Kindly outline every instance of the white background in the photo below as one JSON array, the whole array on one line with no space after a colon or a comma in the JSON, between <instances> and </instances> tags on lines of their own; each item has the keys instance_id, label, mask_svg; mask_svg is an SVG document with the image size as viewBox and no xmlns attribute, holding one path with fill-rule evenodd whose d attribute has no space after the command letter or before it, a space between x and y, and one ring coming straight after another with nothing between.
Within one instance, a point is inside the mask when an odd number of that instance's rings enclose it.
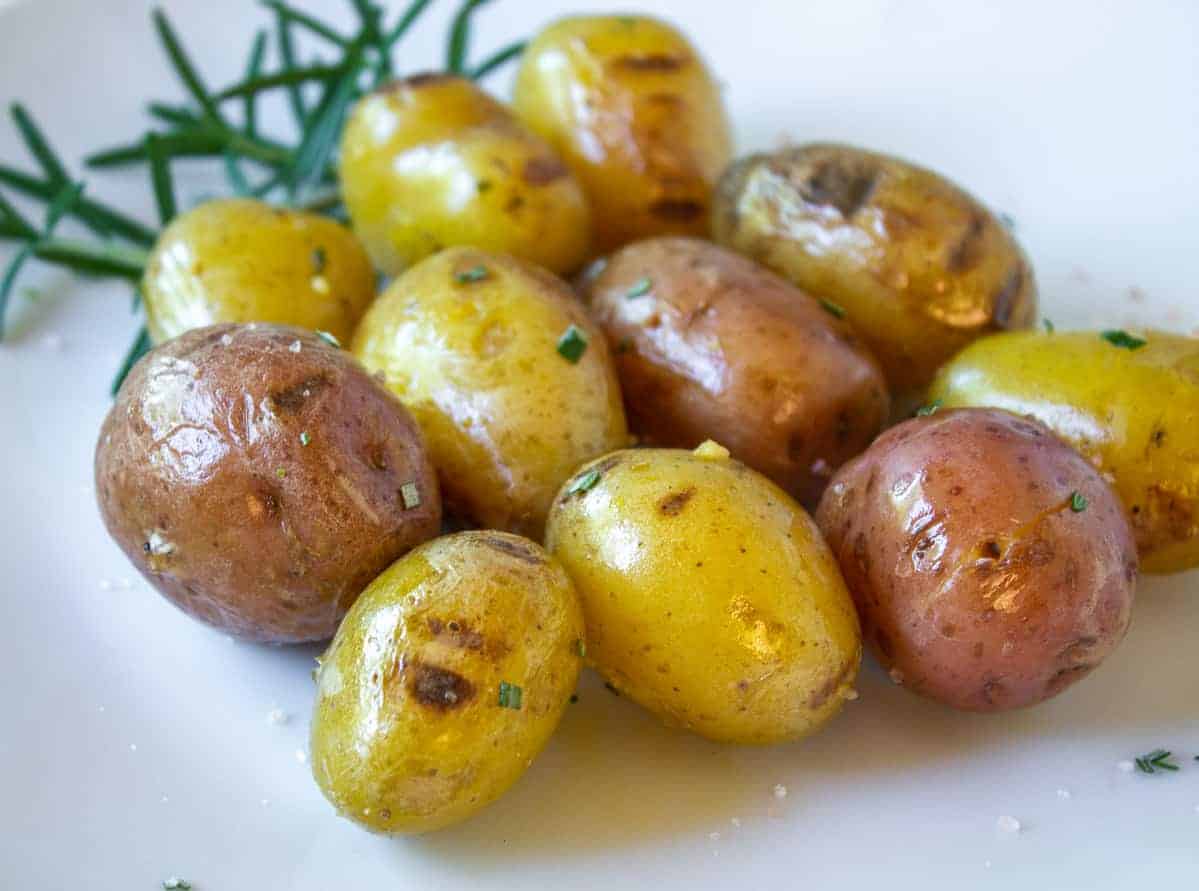
<instances>
[{"instance_id":1,"label":"white background","mask_svg":"<svg viewBox=\"0 0 1199 891\"><path fill-rule=\"evenodd\" d=\"M821 736L770 750L723 748L668 730L588 677L551 747L507 797L470 823L427 839L391 840L370 836L332 815L295 753L305 747L313 648L281 651L240 644L185 619L140 582L102 531L91 492L91 449L108 400L107 384L134 329L124 289L50 274L28 279L44 292L38 303L16 298L9 341L0 346L0 609L6 668L0 712L0 886L17 889L153 889L169 874L183 874L200 891L359 888L713 887L986 889L1106 889L1199 887L1199 680L1199 576L1143 580L1129 640L1094 676L1042 708L999 716L965 716L916 700L867 667L860 696ZM1046 312L1059 325L1148 323L1191 332L1199 323L1194 267L1199 221L1199 4L1191 2L996 2L992 0L645 2L686 27L725 84L742 151L787 140L840 139L898 153L943 171L1013 218L1035 263ZM144 100L178 95L148 26L148 5L130 0L27 0L0 12L0 101L27 101L68 157L138 134ZM212 85L236 77L260 9L244 0L197 0L166 4ZM480 15L480 55L570 9L604 9L603 4L503 0ZM151 219L149 193L142 175L89 175L89 189ZM1119 772L1116 762L1158 746L1175 749L1186 763L1179 774L1154 777ZM438 62L446 9L405 44L409 70ZM21 156L8 122L0 127L0 159ZM1001 814L1022 820L1023 832L1007 836L995 827ZM346 18L336 0L311 0L306 6ZM265 720L276 705L292 716L282 727Z\"/></svg>"}]
</instances>

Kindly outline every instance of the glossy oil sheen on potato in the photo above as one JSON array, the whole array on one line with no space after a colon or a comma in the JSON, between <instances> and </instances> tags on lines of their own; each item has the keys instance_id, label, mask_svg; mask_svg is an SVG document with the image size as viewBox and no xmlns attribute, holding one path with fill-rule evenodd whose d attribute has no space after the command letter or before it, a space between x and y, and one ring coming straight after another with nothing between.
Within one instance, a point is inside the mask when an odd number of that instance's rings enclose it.
<instances>
[{"instance_id":1,"label":"glossy oil sheen on potato","mask_svg":"<svg viewBox=\"0 0 1199 891\"><path fill-rule=\"evenodd\" d=\"M354 341L354 352L370 371L383 373L388 386L414 414L423 431L452 510L481 525L540 537L549 506L560 485L580 463L628 443L618 383L606 343L567 284L542 270L509 257L457 247L427 259L396 280L365 316ZM559 354L558 342L573 324L589 341L577 363Z\"/></svg>"},{"instance_id":2,"label":"glossy oil sheen on potato","mask_svg":"<svg viewBox=\"0 0 1199 891\"><path fill-rule=\"evenodd\" d=\"M985 338L968 348L941 370L929 395L949 406L993 406L1036 417L1073 445L1111 479L1130 516L1144 570L1153 573L1175 572L1199 566L1199 340L1152 330L1143 334L1145 345L1134 350L1113 345L1095 332L1061 333L1012 333Z\"/></svg>"},{"instance_id":3,"label":"glossy oil sheen on potato","mask_svg":"<svg viewBox=\"0 0 1199 891\"><path fill-rule=\"evenodd\" d=\"M363 98L353 110L342 137L339 171L343 197L355 230L382 271L395 275L446 246L463 245L510 253L564 274L575 271L586 258L590 239L589 211L580 185L546 143L522 125L507 108L467 79L443 74L425 74L391 82Z\"/></svg>"},{"instance_id":4,"label":"glossy oil sheen on potato","mask_svg":"<svg viewBox=\"0 0 1199 891\"><path fill-rule=\"evenodd\" d=\"M840 564L861 616L864 636L895 681L920 694L962 710L995 711L1030 705L1056 695L1094 669L1124 637L1131 611L1137 567L1133 535L1115 493L1088 462L1039 423L996 410L964 409L914 419L891 429L834 477L817 513L818 522Z\"/></svg>"},{"instance_id":5,"label":"glossy oil sheen on potato","mask_svg":"<svg viewBox=\"0 0 1199 891\"><path fill-rule=\"evenodd\" d=\"M583 183L592 207L597 251L607 252L631 240L660 234L707 234L712 188L731 155L732 138L719 90L697 52L680 32L663 22L644 16L596 16L563 19L542 31L525 51L514 89L514 102L521 117L556 148Z\"/></svg>"},{"instance_id":6,"label":"glossy oil sheen on potato","mask_svg":"<svg viewBox=\"0 0 1199 891\"><path fill-rule=\"evenodd\" d=\"M691 449L709 437L719 440L737 459L762 472L802 502L814 507L832 471L867 446L889 418L889 398L881 371L848 326L794 286L743 257L700 239L669 237L632 243L592 268L582 282L583 297L613 347L631 427L646 443Z\"/></svg>"},{"instance_id":7,"label":"glossy oil sheen on potato","mask_svg":"<svg viewBox=\"0 0 1199 891\"><path fill-rule=\"evenodd\" d=\"M150 255L142 287L150 335L157 344L195 328L223 322L270 322L326 331L347 343L359 319L376 294L376 278L368 255L346 227L318 214L276 208L251 199L219 199L204 203L177 218L163 232Z\"/></svg>"},{"instance_id":8,"label":"glossy oil sheen on potato","mask_svg":"<svg viewBox=\"0 0 1199 891\"><path fill-rule=\"evenodd\" d=\"M670 723L718 741L762 744L797 738L817 730L851 697L860 658L859 623L837 567L812 520L787 494L710 442L695 451L648 449L616 452L582 468L557 498L547 529L547 547L571 574L582 601L588 636L587 659L616 689Z\"/></svg>"},{"instance_id":9,"label":"glossy oil sheen on potato","mask_svg":"<svg viewBox=\"0 0 1199 891\"><path fill-rule=\"evenodd\" d=\"M581 664L583 625L578 599L563 569L533 541L489 531L460 533L434 540L398 561L370 585L343 622L317 673L318 692L311 730L311 764L318 785L342 815L372 830L390 833L424 832L459 822L494 801L518 779L552 734L574 690ZM508 689L501 700L501 683L520 690Z\"/></svg>"},{"instance_id":10,"label":"glossy oil sheen on potato","mask_svg":"<svg viewBox=\"0 0 1199 891\"><path fill-rule=\"evenodd\" d=\"M712 224L716 240L761 262L815 296L831 300L846 309L848 320L881 362L899 409L912 407L941 364L979 335L1001 329L1028 327L1036 316L1036 289L1030 265L1006 227L976 199L937 174L896 158L844 145L814 144L743 158L722 177Z\"/></svg>"},{"instance_id":11,"label":"glossy oil sheen on potato","mask_svg":"<svg viewBox=\"0 0 1199 891\"><path fill-rule=\"evenodd\" d=\"M95 478L100 509L110 534L141 573L170 601L192 616L244 639L283 643L329 639L351 603L375 575L403 553L438 533L442 513L437 482L416 425L401 405L345 352L298 328L253 324L214 326L190 332L151 351L128 375L101 430L95 456Z\"/></svg>"}]
</instances>

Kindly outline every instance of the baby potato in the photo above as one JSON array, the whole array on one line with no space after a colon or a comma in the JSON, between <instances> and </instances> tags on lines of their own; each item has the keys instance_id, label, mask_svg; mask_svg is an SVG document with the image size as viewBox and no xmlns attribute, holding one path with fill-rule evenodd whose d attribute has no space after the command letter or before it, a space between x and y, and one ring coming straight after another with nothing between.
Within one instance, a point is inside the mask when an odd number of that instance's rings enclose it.
<instances>
[{"instance_id":1,"label":"baby potato","mask_svg":"<svg viewBox=\"0 0 1199 891\"><path fill-rule=\"evenodd\" d=\"M937 174L896 158L844 145L812 144L744 158L731 166L720 182L713 220L714 239L763 263L813 295L844 307L848 320L882 364L900 415L914 407L939 366L968 343L991 330L1028 327L1036 317L1036 290L1031 267L1008 229L976 199Z\"/></svg>"},{"instance_id":2,"label":"baby potato","mask_svg":"<svg viewBox=\"0 0 1199 891\"><path fill-rule=\"evenodd\" d=\"M664 234L707 235L712 188L731 156L732 139L720 91L696 50L679 31L661 21L645 16L596 16L567 18L545 28L525 50L514 88L514 105L524 120L556 148L581 181L592 206L596 248L604 253L638 238Z\"/></svg>"},{"instance_id":3,"label":"baby potato","mask_svg":"<svg viewBox=\"0 0 1199 891\"><path fill-rule=\"evenodd\" d=\"M470 80L447 74L423 74L392 82L359 100L343 131L339 169L343 198L354 228L377 266L392 276L448 245L466 245L512 254L564 274L576 270L586 258L590 241L590 213L580 185L546 143L522 125L506 107L489 96Z\"/></svg>"},{"instance_id":4,"label":"baby potato","mask_svg":"<svg viewBox=\"0 0 1199 891\"><path fill-rule=\"evenodd\" d=\"M253 324L212 326L191 331L154 349L131 370L103 424L95 454L95 481L100 508L107 530L141 574L171 602L191 616L244 639L275 643L326 640L367 583L399 556L438 533L442 516L437 481L416 425L400 403L345 353L302 328Z\"/></svg>"},{"instance_id":5,"label":"baby potato","mask_svg":"<svg viewBox=\"0 0 1199 891\"><path fill-rule=\"evenodd\" d=\"M965 711L998 711L1030 705L1052 697L1087 674L1108 656L1126 634L1138 565L1132 533L1116 494L1088 462L1039 423L996 410L961 409L913 419L891 429L835 476L818 509L817 520L840 564L861 617L864 637L896 682L921 695Z\"/></svg>"},{"instance_id":6,"label":"baby potato","mask_svg":"<svg viewBox=\"0 0 1199 891\"><path fill-rule=\"evenodd\" d=\"M556 490L580 463L628 443L618 383L606 343L568 286L549 273L511 257L468 248L450 248L422 262L397 279L368 312L355 337L353 352L369 370L384 374L388 386L414 414L424 433L449 506L462 518L489 527L540 537Z\"/></svg>"},{"instance_id":7,"label":"baby potato","mask_svg":"<svg viewBox=\"0 0 1199 891\"><path fill-rule=\"evenodd\" d=\"M252 199L232 198L209 201L178 217L164 230L150 255L142 286L149 334L159 344L192 329L223 322L272 322L325 331L347 343L360 317L376 295L376 277L368 255L346 227L318 214L277 208Z\"/></svg>"},{"instance_id":8,"label":"baby potato","mask_svg":"<svg viewBox=\"0 0 1199 891\"><path fill-rule=\"evenodd\" d=\"M395 834L431 831L465 819L500 797L522 774L553 733L574 689L582 662L583 623L577 596L565 571L534 542L500 532L462 532L434 540L398 560L368 587L341 625L317 672L318 690L311 727L311 760L314 777L324 794L342 815L374 831Z\"/></svg>"},{"instance_id":9,"label":"baby potato","mask_svg":"<svg viewBox=\"0 0 1199 891\"><path fill-rule=\"evenodd\" d=\"M547 548L562 562L581 596L587 632L587 660L618 690L670 723L717 741L764 744L799 738L821 727L851 698L861 650L858 620L835 562L808 515L771 481L735 461L719 446L708 441L693 452L662 449L621 450L582 468L558 495L547 526Z\"/></svg>"},{"instance_id":10,"label":"baby potato","mask_svg":"<svg viewBox=\"0 0 1199 891\"><path fill-rule=\"evenodd\" d=\"M971 345L943 368L931 387L930 397L950 406L993 406L1037 418L1078 450L1111 479L1130 516L1144 572L1169 573L1199 567L1199 339L1150 330L1134 340L1122 341L1119 332L1108 332L1115 344L1097 332L1051 333L1022 332L991 336Z\"/></svg>"},{"instance_id":11,"label":"baby potato","mask_svg":"<svg viewBox=\"0 0 1199 891\"><path fill-rule=\"evenodd\" d=\"M864 450L889 418L889 399L881 370L847 327L806 294L742 256L699 239L668 237L632 243L594 267L583 280L584 299L615 349L617 368L632 429L647 443L691 449L710 436L727 446L735 457L769 477L803 503L814 507L834 468Z\"/></svg>"}]
</instances>

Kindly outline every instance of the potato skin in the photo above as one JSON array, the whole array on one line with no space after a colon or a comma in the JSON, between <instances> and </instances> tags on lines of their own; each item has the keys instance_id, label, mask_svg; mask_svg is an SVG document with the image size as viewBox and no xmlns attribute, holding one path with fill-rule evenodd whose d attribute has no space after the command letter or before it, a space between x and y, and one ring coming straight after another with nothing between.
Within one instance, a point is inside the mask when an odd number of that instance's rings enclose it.
<instances>
[{"instance_id":1,"label":"potato skin","mask_svg":"<svg viewBox=\"0 0 1199 891\"><path fill-rule=\"evenodd\" d=\"M584 461L628 443L619 387L607 345L568 285L543 270L510 257L468 248L451 248L424 261L396 280L371 308L356 334L353 351L370 371L384 374L388 387L405 403L423 430L448 506L460 517L484 526L540 538L548 509L561 483ZM584 333L589 343L577 363L570 362L557 352L557 342L572 324Z\"/></svg>"},{"instance_id":2,"label":"potato skin","mask_svg":"<svg viewBox=\"0 0 1199 891\"><path fill-rule=\"evenodd\" d=\"M864 637L895 680L915 692L960 710L997 711L1031 705L1058 694L1098 665L1123 638L1130 616L1138 564L1132 534L1117 496L1086 460L1037 422L996 410L962 409L913 419L891 429L835 476L817 512L817 520L841 566L862 620ZM1082 511L1071 508L1074 491L1087 499Z\"/></svg>"},{"instance_id":3,"label":"potato skin","mask_svg":"<svg viewBox=\"0 0 1199 891\"><path fill-rule=\"evenodd\" d=\"M693 448L710 436L725 445L736 458L769 477L803 503L814 507L833 470L865 449L889 418L889 398L880 368L848 328L811 297L744 257L700 239L665 237L632 243L594 266L582 280L582 295L613 349L631 428L646 442L659 446Z\"/></svg>"},{"instance_id":4,"label":"potato skin","mask_svg":"<svg viewBox=\"0 0 1199 891\"><path fill-rule=\"evenodd\" d=\"M976 199L937 174L896 158L844 145L812 144L744 158L732 165L721 180L713 220L714 239L765 264L816 297L829 299L846 309L849 321L882 364L901 415L914 406L939 366L972 340L993 330L1029 327L1036 317L1036 288L1031 267L1007 228Z\"/></svg>"},{"instance_id":5,"label":"potato skin","mask_svg":"<svg viewBox=\"0 0 1199 891\"><path fill-rule=\"evenodd\" d=\"M516 255L559 273L573 273L585 260L590 244L590 212L579 183L546 143L521 124L510 110L467 79L446 74L423 74L391 82L358 101L342 135L339 169L343 196L355 230L377 265L391 276L449 245L467 245Z\"/></svg>"},{"instance_id":6,"label":"potato skin","mask_svg":"<svg viewBox=\"0 0 1199 891\"><path fill-rule=\"evenodd\" d=\"M850 697L862 653L858 621L836 564L809 516L768 479L728 458L727 450L708 442L694 452L659 449L621 450L581 469L557 497L547 528L547 548L567 567L582 600L588 638L587 660L618 690L671 724L720 742L764 744L798 738L819 729ZM589 488L578 488L595 473L598 477Z\"/></svg>"},{"instance_id":7,"label":"potato skin","mask_svg":"<svg viewBox=\"0 0 1199 891\"><path fill-rule=\"evenodd\" d=\"M577 596L565 571L534 542L498 531L461 532L429 542L396 562L363 593L341 626L317 673L318 691L311 728L311 763L318 785L342 815L374 831L397 834L435 830L466 818L498 798L518 779L552 734L573 692L582 663L583 622ZM501 681L521 687L520 708L502 707L498 698Z\"/></svg>"},{"instance_id":8,"label":"potato skin","mask_svg":"<svg viewBox=\"0 0 1199 891\"><path fill-rule=\"evenodd\" d=\"M404 408L344 352L333 348L302 328L254 324L213 326L192 331L154 349L133 368L103 424L94 457L98 501L108 531L142 575L170 601L191 616L246 640L287 643L329 639L352 601L374 576L400 555L439 532L441 506L436 479L416 425ZM407 482L415 485L420 504L406 509L401 490Z\"/></svg>"},{"instance_id":9,"label":"potato skin","mask_svg":"<svg viewBox=\"0 0 1199 891\"><path fill-rule=\"evenodd\" d=\"M550 25L537 36L523 54L514 89L514 105L527 124L551 143L580 178L592 207L597 251L605 253L635 239L664 234L706 235L713 187L732 154L732 138L720 91L696 50L680 32L660 20L644 16L569 17Z\"/></svg>"},{"instance_id":10,"label":"potato skin","mask_svg":"<svg viewBox=\"0 0 1199 891\"><path fill-rule=\"evenodd\" d=\"M359 319L376 294L376 276L366 252L346 227L318 214L278 208L251 199L231 198L209 201L176 218L161 235L150 256L142 286L148 326L153 341L158 344L193 329L217 323L261 322L287 324L328 332L347 343Z\"/></svg>"},{"instance_id":11,"label":"potato skin","mask_svg":"<svg viewBox=\"0 0 1199 891\"><path fill-rule=\"evenodd\" d=\"M1168 573L1199 567L1199 340L1158 331L1142 332L1147 345L1135 350L1116 347L1094 332L1052 333L1024 332L990 336L971 345L944 367L932 385L930 396L949 406L992 406L1037 418L1084 455L1111 480L1130 517L1143 572Z\"/></svg>"}]
</instances>

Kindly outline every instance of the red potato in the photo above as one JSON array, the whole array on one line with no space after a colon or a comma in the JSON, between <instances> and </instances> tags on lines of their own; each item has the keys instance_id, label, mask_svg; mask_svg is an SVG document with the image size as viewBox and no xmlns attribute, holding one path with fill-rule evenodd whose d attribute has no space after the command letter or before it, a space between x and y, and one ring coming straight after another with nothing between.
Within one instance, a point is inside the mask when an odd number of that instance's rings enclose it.
<instances>
[{"instance_id":1,"label":"red potato","mask_svg":"<svg viewBox=\"0 0 1199 891\"><path fill-rule=\"evenodd\" d=\"M1128 626L1138 569L1133 533L1117 496L1091 464L1039 423L997 410L965 409L912 419L888 431L834 477L817 511L817 521L835 553L862 620L864 637L893 679L917 693L962 710L997 711L1030 705L1054 696L1095 668L1118 645Z\"/></svg>"}]
</instances>

